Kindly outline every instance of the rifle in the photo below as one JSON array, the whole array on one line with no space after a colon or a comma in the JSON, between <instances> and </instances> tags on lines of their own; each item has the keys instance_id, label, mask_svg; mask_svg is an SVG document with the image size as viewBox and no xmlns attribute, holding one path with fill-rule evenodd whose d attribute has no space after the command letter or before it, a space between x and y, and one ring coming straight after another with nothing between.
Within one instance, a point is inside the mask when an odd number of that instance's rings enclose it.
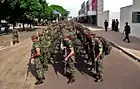
<instances>
[{"instance_id":1,"label":"rifle","mask_svg":"<svg viewBox=\"0 0 140 89\"><path fill-rule=\"evenodd\" d=\"M27 79L27 78L31 69L30 70L31 60L33 58L30 58L28 64L27 63L28 67L26 77L26 81Z\"/></svg>"}]
</instances>

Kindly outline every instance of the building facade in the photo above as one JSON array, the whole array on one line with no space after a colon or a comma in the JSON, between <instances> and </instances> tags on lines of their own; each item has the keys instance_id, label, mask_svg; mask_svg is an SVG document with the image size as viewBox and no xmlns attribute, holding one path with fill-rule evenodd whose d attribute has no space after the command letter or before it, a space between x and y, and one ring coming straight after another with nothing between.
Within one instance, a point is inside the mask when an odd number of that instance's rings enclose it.
<instances>
[{"instance_id":1,"label":"building facade","mask_svg":"<svg viewBox=\"0 0 140 89\"><path fill-rule=\"evenodd\" d=\"M84 1L81 6L81 9L79 11L78 18L80 22L89 23L96 25L97 25L98 21L98 16L97 18L98 14L101 14L99 13L103 12L103 0L87 0L86 2Z\"/></svg>"},{"instance_id":2,"label":"building facade","mask_svg":"<svg viewBox=\"0 0 140 89\"><path fill-rule=\"evenodd\" d=\"M118 19L119 23L120 21L120 12L114 12L107 10L108 11L104 11L99 14L98 15L98 26L100 27L104 27L104 21L107 20L109 24L109 28L113 27L111 26L112 22L112 19ZM120 29L120 24L119 27Z\"/></svg>"},{"instance_id":3,"label":"building facade","mask_svg":"<svg viewBox=\"0 0 140 89\"><path fill-rule=\"evenodd\" d=\"M120 30L123 31L124 30L125 22L128 22L131 27L131 35L133 36L140 37L140 29L139 31L140 27L140 0L133 0L133 5L128 6L124 7L121 8L120 13Z\"/></svg>"}]
</instances>

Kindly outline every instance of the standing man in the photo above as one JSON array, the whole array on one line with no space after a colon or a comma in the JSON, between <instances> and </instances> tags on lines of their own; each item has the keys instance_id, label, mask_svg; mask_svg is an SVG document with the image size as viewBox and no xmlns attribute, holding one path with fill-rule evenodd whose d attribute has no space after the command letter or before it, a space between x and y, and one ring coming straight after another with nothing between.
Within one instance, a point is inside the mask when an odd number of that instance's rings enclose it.
<instances>
[{"instance_id":1,"label":"standing man","mask_svg":"<svg viewBox=\"0 0 140 89\"><path fill-rule=\"evenodd\" d=\"M19 35L17 29L13 29L12 31L13 39L13 44L18 43L19 43Z\"/></svg>"},{"instance_id":2,"label":"standing man","mask_svg":"<svg viewBox=\"0 0 140 89\"><path fill-rule=\"evenodd\" d=\"M75 71L74 68L75 57L74 54L75 56L74 49L72 41L69 36L68 32L65 32L63 35L63 44L66 50L67 50L67 54L64 60L65 60L66 64L66 76L68 77L69 81L66 83L73 83L75 81L74 74Z\"/></svg>"},{"instance_id":3,"label":"standing man","mask_svg":"<svg viewBox=\"0 0 140 89\"><path fill-rule=\"evenodd\" d=\"M115 21L116 20L112 19L112 31L116 30L115 29Z\"/></svg>"},{"instance_id":4,"label":"standing man","mask_svg":"<svg viewBox=\"0 0 140 89\"><path fill-rule=\"evenodd\" d=\"M108 21L106 19L104 23L105 29L106 33L108 29Z\"/></svg>"},{"instance_id":5,"label":"standing man","mask_svg":"<svg viewBox=\"0 0 140 89\"><path fill-rule=\"evenodd\" d=\"M119 26L119 22L117 18L115 24L115 31L118 32L119 31L118 26Z\"/></svg>"},{"instance_id":6,"label":"standing man","mask_svg":"<svg viewBox=\"0 0 140 89\"><path fill-rule=\"evenodd\" d=\"M30 38L32 38L32 43L33 41L31 53L32 60L34 60L35 67L37 75L36 80L37 78L37 82L34 84L37 85L42 84L43 83L43 79L45 79L44 74L43 67L41 63L41 58L40 45L38 41L36 36L34 35Z\"/></svg>"},{"instance_id":7,"label":"standing man","mask_svg":"<svg viewBox=\"0 0 140 89\"><path fill-rule=\"evenodd\" d=\"M125 38L123 40L124 42L127 38L128 42L129 43L130 43L129 34L132 32L130 31L131 29L127 21L123 32L125 33Z\"/></svg>"}]
</instances>

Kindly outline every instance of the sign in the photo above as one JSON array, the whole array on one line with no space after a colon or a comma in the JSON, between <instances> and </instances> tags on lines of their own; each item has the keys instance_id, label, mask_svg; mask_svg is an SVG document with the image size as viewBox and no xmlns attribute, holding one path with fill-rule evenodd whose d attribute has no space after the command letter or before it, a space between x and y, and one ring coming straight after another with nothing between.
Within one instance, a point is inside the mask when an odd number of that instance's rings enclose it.
<instances>
[{"instance_id":1,"label":"sign","mask_svg":"<svg viewBox=\"0 0 140 89\"><path fill-rule=\"evenodd\" d=\"M97 7L97 0L92 0L92 11L95 11Z\"/></svg>"}]
</instances>

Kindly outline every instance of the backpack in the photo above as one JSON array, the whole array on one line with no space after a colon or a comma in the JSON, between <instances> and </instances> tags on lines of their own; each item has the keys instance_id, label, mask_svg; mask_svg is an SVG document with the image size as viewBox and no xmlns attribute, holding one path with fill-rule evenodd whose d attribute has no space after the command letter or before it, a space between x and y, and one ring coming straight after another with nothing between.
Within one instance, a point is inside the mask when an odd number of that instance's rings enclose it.
<instances>
[{"instance_id":1,"label":"backpack","mask_svg":"<svg viewBox=\"0 0 140 89\"><path fill-rule=\"evenodd\" d=\"M102 42L103 46L103 50L105 55L109 55L112 49L111 43L107 40L101 36L98 37L101 42Z\"/></svg>"}]
</instances>

